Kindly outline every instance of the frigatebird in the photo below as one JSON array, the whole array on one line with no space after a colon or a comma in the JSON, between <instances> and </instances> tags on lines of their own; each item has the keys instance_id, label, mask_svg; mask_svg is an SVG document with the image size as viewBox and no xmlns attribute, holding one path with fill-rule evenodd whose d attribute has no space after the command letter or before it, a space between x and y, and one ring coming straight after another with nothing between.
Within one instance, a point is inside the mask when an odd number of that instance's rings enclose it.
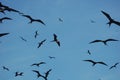
<instances>
[{"instance_id":1,"label":"frigatebird","mask_svg":"<svg viewBox=\"0 0 120 80\"><path fill-rule=\"evenodd\" d=\"M23 72L15 72L15 77L19 76L23 76Z\"/></svg>"},{"instance_id":2,"label":"frigatebird","mask_svg":"<svg viewBox=\"0 0 120 80\"><path fill-rule=\"evenodd\" d=\"M37 30L36 32L35 30L35 35L34 36L36 39L38 35L39 35Z\"/></svg>"},{"instance_id":3,"label":"frigatebird","mask_svg":"<svg viewBox=\"0 0 120 80\"><path fill-rule=\"evenodd\" d=\"M46 80L47 80L49 74L52 70L53 69L49 69L45 74L46 75L42 77Z\"/></svg>"},{"instance_id":4,"label":"frigatebird","mask_svg":"<svg viewBox=\"0 0 120 80\"><path fill-rule=\"evenodd\" d=\"M42 23L44 26L45 24L42 20L38 19L33 19L31 16L27 15L21 15L29 19L31 21L28 23L37 22Z\"/></svg>"},{"instance_id":5,"label":"frigatebird","mask_svg":"<svg viewBox=\"0 0 120 80\"><path fill-rule=\"evenodd\" d=\"M120 63L118 62L116 63L112 66L108 69L116 68L116 66Z\"/></svg>"},{"instance_id":6,"label":"frigatebird","mask_svg":"<svg viewBox=\"0 0 120 80\"><path fill-rule=\"evenodd\" d=\"M109 66L105 63L101 61L99 62L98 62L91 60L82 60L84 61L91 62L93 67L94 66L97 64L101 64L107 66Z\"/></svg>"},{"instance_id":7,"label":"frigatebird","mask_svg":"<svg viewBox=\"0 0 120 80\"><path fill-rule=\"evenodd\" d=\"M37 73L37 78L41 77L45 77L44 76L40 74L40 72L36 70L31 70L36 73Z\"/></svg>"},{"instance_id":8,"label":"frigatebird","mask_svg":"<svg viewBox=\"0 0 120 80\"><path fill-rule=\"evenodd\" d=\"M37 44L39 44L37 48L41 47L41 45L47 40L46 39L42 40L42 41Z\"/></svg>"},{"instance_id":9,"label":"frigatebird","mask_svg":"<svg viewBox=\"0 0 120 80\"><path fill-rule=\"evenodd\" d=\"M112 39L108 39L104 40L95 40L89 43L89 44L93 43L100 42L104 43L104 45L107 45L107 42L110 41L118 41L120 40Z\"/></svg>"},{"instance_id":10,"label":"frigatebird","mask_svg":"<svg viewBox=\"0 0 120 80\"><path fill-rule=\"evenodd\" d=\"M38 63L34 63L30 66L37 66L38 67L42 64L47 64L44 62L40 62Z\"/></svg>"},{"instance_id":11,"label":"frigatebird","mask_svg":"<svg viewBox=\"0 0 120 80\"><path fill-rule=\"evenodd\" d=\"M55 34L53 34L54 38L51 42L56 42L59 47L60 47L60 42L57 38L57 35Z\"/></svg>"},{"instance_id":12,"label":"frigatebird","mask_svg":"<svg viewBox=\"0 0 120 80\"><path fill-rule=\"evenodd\" d=\"M116 24L116 25L120 26L120 22L117 21L112 18L111 17L109 14L103 11L100 11L108 18L109 22L106 24L109 24L110 27L112 23Z\"/></svg>"},{"instance_id":13,"label":"frigatebird","mask_svg":"<svg viewBox=\"0 0 120 80\"><path fill-rule=\"evenodd\" d=\"M28 41L24 38L20 36L19 36L21 39L22 40L26 42Z\"/></svg>"},{"instance_id":14,"label":"frigatebird","mask_svg":"<svg viewBox=\"0 0 120 80\"><path fill-rule=\"evenodd\" d=\"M89 49L87 52L90 56L91 54L90 50Z\"/></svg>"},{"instance_id":15,"label":"frigatebird","mask_svg":"<svg viewBox=\"0 0 120 80\"><path fill-rule=\"evenodd\" d=\"M13 20L11 18L7 17L2 17L4 18L0 18L0 23L4 22L2 21L5 20Z\"/></svg>"},{"instance_id":16,"label":"frigatebird","mask_svg":"<svg viewBox=\"0 0 120 80\"><path fill-rule=\"evenodd\" d=\"M9 68L8 68L4 66L3 65L3 69L9 71Z\"/></svg>"},{"instance_id":17,"label":"frigatebird","mask_svg":"<svg viewBox=\"0 0 120 80\"><path fill-rule=\"evenodd\" d=\"M10 34L8 33L0 33L0 37Z\"/></svg>"}]
</instances>

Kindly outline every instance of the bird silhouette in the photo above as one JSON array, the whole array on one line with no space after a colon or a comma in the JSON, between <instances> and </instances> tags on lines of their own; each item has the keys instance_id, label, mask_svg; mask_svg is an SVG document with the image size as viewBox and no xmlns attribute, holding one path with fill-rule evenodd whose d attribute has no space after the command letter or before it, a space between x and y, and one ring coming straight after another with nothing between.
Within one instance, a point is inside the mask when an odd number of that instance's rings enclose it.
<instances>
[{"instance_id":1,"label":"bird silhouette","mask_svg":"<svg viewBox=\"0 0 120 80\"><path fill-rule=\"evenodd\" d=\"M118 62L116 63L112 66L108 69L116 68L116 66L120 63Z\"/></svg>"},{"instance_id":2,"label":"bird silhouette","mask_svg":"<svg viewBox=\"0 0 120 80\"><path fill-rule=\"evenodd\" d=\"M10 34L8 33L0 33L0 37Z\"/></svg>"},{"instance_id":3,"label":"bird silhouette","mask_svg":"<svg viewBox=\"0 0 120 80\"><path fill-rule=\"evenodd\" d=\"M11 18L7 17L2 17L4 18L0 18L0 23L4 22L2 21L5 20L13 20Z\"/></svg>"},{"instance_id":4,"label":"bird silhouette","mask_svg":"<svg viewBox=\"0 0 120 80\"><path fill-rule=\"evenodd\" d=\"M44 26L45 24L42 20L38 19L33 19L31 16L27 15L21 15L29 19L31 21L28 23L37 22L42 23Z\"/></svg>"},{"instance_id":5,"label":"bird silhouette","mask_svg":"<svg viewBox=\"0 0 120 80\"><path fill-rule=\"evenodd\" d=\"M87 52L90 56L91 54L90 50L89 49Z\"/></svg>"},{"instance_id":6,"label":"bird silhouette","mask_svg":"<svg viewBox=\"0 0 120 80\"><path fill-rule=\"evenodd\" d=\"M55 34L53 34L54 38L51 42L56 42L59 47L60 47L60 42L57 38L57 35Z\"/></svg>"},{"instance_id":7,"label":"bird silhouette","mask_svg":"<svg viewBox=\"0 0 120 80\"><path fill-rule=\"evenodd\" d=\"M34 63L30 66L37 66L38 67L42 64L47 64L44 62L40 62L38 63Z\"/></svg>"},{"instance_id":8,"label":"bird silhouette","mask_svg":"<svg viewBox=\"0 0 120 80\"><path fill-rule=\"evenodd\" d=\"M47 56L51 59L55 59L55 57L51 56Z\"/></svg>"},{"instance_id":9,"label":"bird silhouette","mask_svg":"<svg viewBox=\"0 0 120 80\"><path fill-rule=\"evenodd\" d=\"M45 74L46 75L42 77L46 80L47 80L49 74L52 70L53 69L49 69Z\"/></svg>"},{"instance_id":10,"label":"bird silhouette","mask_svg":"<svg viewBox=\"0 0 120 80\"><path fill-rule=\"evenodd\" d=\"M61 22L62 22L64 21L60 18L57 19Z\"/></svg>"},{"instance_id":11,"label":"bird silhouette","mask_svg":"<svg viewBox=\"0 0 120 80\"><path fill-rule=\"evenodd\" d=\"M23 76L23 72L15 72L15 77L19 76Z\"/></svg>"},{"instance_id":12,"label":"bird silhouette","mask_svg":"<svg viewBox=\"0 0 120 80\"><path fill-rule=\"evenodd\" d=\"M31 70L36 73L37 73L37 78L42 77L43 79L44 76L40 74L40 72L36 70Z\"/></svg>"},{"instance_id":13,"label":"bird silhouette","mask_svg":"<svg viewBox=\"0 0 120 80\"><path fill-rule=\"evenodd\" d=\"M3 5L0 1L0 8L1 6L4 11L7 11L12 12L10 11L15 12L20 14L24 14L19 11L9 7L5 5Z\"/></svg>"},{"instance_id":14,"label":"bird silhouette","mask_svg":"<svg viewBox=\"0 0 120 80\"><path fill-rule=\"evenodd\" d=\"M3 65L3 69L9 71L9 68L8 68L4 66Z\"/></svg>"},{"instance_id":15,"label":"bird silhouette","mask_svg":"<svg viewBox=\"0 0 120 80\"><path fill-rule=\"evenodd\" d=\"M20 36L19 36L21 39L22 40L26 42L28 41L24 38Z\"/></svg>"},{"instance_id":16,"label":"bird silhouette","mask_svg":"<svg viewBox=\"0 0 120 80\"><path fill-rule=\"evenodd\" d=\"M107 13L103 11L100 11L108 18L109 22L106 24L109 24L110 27L112 23L116 24L116 25L120 26L120 22L117 21L111 18L111 16Z\"/></svg>"},{"instance_id":17,"label":"bird silhouette","mask_svg":"<svg viewBox=\"0 0 120 80\"><path fill-rule=\"evenodd\" d=\"M110 41L118 41L120 40L112 39L108 39L104 40L95 40L89 43L89 44L93 43L100 42L104 43L104 45L107 45L107 42Z\"/></svg>"},{"instance_id":18,"label":"bird silhouette","mask_svg":"<svg viewBox=\"0 0 120 80\"><path fill-rule=\"evenodd\" d=\"M82 60L84 61L91 62L93 67L94 66L97 64L101 64L107 66L109 66L105 63L100 61L101 62L96 62L92 60Z\"/></svg>"},{"instance_id":19,"label":"bird silhouette","mask_svg":"<svg viewBox=\"0 0 120 80\"><path fill-rule=\"evenodd\" d=\"M39 35L37 30L36 32L35 30L35 35L34 36L36 39L38 35Z\"/></svg>"},{"instance_id":20,"label":"bird silhouette","mask_svg":"<svg viewBox=\"0 0 120 80\"><path fill-rule=\"evenodd\" d=\"M45 39L40 42L39 43L38 47L36 48L42 47L40 46L44 44L43 43L47 40Z\"/></svg>"}]
</instances>

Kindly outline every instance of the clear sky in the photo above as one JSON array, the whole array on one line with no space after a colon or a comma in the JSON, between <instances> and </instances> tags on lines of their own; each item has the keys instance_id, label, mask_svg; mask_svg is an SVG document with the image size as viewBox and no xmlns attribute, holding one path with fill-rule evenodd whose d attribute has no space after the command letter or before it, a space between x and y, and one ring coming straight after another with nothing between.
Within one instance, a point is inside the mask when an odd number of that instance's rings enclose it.
<instances>
[{"instance_id":1,"label":"clear sky","mask_svg":"<svg viewBox=\"0 0 120 80\"><path fill-rule=\"evenodd\" d=\"M0 38L0 42L1 40L0 47L0 80L44 80L43 78L37 79L36 74L31 70L39 70L41 74L44 74L47 70L52 69L48 77L48 80L100 80L98 79L105 80L120 80L120 64L118 64L116 68L109 70L109 68L117 62L120 62L120 41L112 42L108 42L108 46L103 45L105 44L100 43L88 44L90 42L97 39L104 40L110 38L120 40L120 26L112 24L110 28L107 24L108 20L101 12L102 10L110 14L115 20L120 21L120 9L119 11L120 4L120 0L93 0L0 0L3 4L8 6L14 9L18 10L26 15L30 15L31 17L36 19L40 19L44 21L46 25L45 26L37 22L33 22L32 24L28 24L29 20L17 13L13 12L5 12L6 14L0 13L0 18L5 17L9 17L14 20L4 20L3 23L0 23L0 33L5 33L7 32L11 34L1 37ZM91 59L95 61L102 61L108 64L108 66L98 64L93 67L91 63L82 60ZM60 42L61 44L60 48L56 43L49 42L53 40L53 36L54 32L58 37L57 37ZM29 66L34 63L42 62L43 61L47 63L39 67L33 66ZM23 76L15 77L15 71L24 72ZM39 48L37 48L39 42L46 39L46 42ZM9 67L10 71L3 70L2 66ZM34 36L37 29L39 34L35 40ZM28 41L26 42L20 39L20 35ZM89 56L87 52L89 49L92 54ZM56 59L51 59L47 56L52 56ZM63 21L62 23L58 20L60 17ZM96 22L91 24L91 20Z\"/></svg>"}]
</instances>

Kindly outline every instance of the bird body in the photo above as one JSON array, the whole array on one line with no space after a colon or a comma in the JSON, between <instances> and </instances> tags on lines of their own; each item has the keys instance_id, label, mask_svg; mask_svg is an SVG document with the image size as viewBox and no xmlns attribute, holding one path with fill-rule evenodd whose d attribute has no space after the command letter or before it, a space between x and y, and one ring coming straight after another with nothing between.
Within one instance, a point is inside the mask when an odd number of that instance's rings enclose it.
<instances>
[{"instance_id":1,"label":"bird body","mask_svg":"<svg viewBox=\"0 0 120 80\"><path fill-rule=\"evenodd\" d=\"M47 64L44 62L38 62L40 63L35 63L30 66L37 66L38 67L42 64Z\"/></svg>"},{"instance_id":2,"label":"bird body","mask_svg":"<svg viewBox=\"0 0 120 80\"><path fill-rule=\"evenodd\" d=\"M87 51L90 56L91 54L90 50L89 49L88 51Z\"/></svg>"},{"instance_id":3,"label":"bird body","mask_svg":"<svg viewBox=\"0 0 120 80\"><path fill-rule=\"evenodd\" d=\"M45 39L40 42L39 43L39 44L37 48L41 47L41 45L47 40Z\"/></svg>"},{"instance_id":4,"label":"bird body","mask_svg":"<svg viewBox=\"0 0 120 80\"><path fill-rule=\"evenodd\" d=\"M35 30L35 35L34 36L36 39L38 35L39 35L37 30L36 32Z\"/></svg>"},{"instance_id":5,"label":"bird body","mask_svg":"<svg viewBox=\"0 0 120 80\"><path fill-rule=\"evenodd\" d=\"M19 76L23 76L23 72L15 72L15 77Z\"/></svg>"},{"instance_id":6,"label":"bird body","mask_svg":"<svg viewBox=\"0 0 120 80\"><path fill-rule=\"evenodd\" d=\"M3 65L3 69L9 71L9 68L8 68L4 66Z\"/></svg>"}]
</instances>

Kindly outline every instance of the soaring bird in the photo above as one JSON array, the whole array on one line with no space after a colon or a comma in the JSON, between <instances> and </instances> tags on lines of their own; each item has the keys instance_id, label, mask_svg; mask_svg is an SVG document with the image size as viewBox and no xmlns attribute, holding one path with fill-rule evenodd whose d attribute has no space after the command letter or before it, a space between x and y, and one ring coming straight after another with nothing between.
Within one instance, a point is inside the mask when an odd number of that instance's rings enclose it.
<instances>
[{"instance_id":1,"label":"soaring bird","mask_svg":"<svg viewBox=\"0 0 120 80\"><path fill-rule=\"evenodd\" d=\"M31 21L28 23L37 22L42 23L44 26L45 24L42 20L38 19L33 19L31 16L27 15L21 15L29 19Z\"/></svg>"},{"instance_id":2,"label":"soaring bird","mask_svg":"<svg viewBox=\"0 0 120 80\"><path fill-rule=\"evenodd\" d=\"M28 41L24 38L20 36L19 36L21 39L22 40L26 42Z\"/></svg>"},{"instance_id":3,"label":"soaring bird","mask_svg":"<svg viewBox=\"0 0 120 80\"><path fill-rule=\"evenodd\" d=\"M87 52L90 56L91 54L90 50L89 49Z\"/></svg>"},{"instance_id":4,"label":"soaring bird","mask_svg":"<svg viewBox=\"0 0 120 80\"><path fill-rule=\"evenodd\" d=\"M37 66L38 67L42 64L47 64L44 62L38 62L40 63L35 63L30 66Z\"/></svg>"},{"instance_id":5,"label":"soaring bird","mask_svg":"<svg viewBox=\"0 0 120 80\"><path fill-rule=\"evenodd\" d=\"M57 38L57 35L55 34L53 34L54 38L51 42L56 42L60 48L60 42Z\"/></svg>"},{"instance_id":6,"label":"soaring bird","mask_svg":"<svg viewBox=\"0 0 120 80\"><path fill-rule=\"evenodd\" d=\"M10 34L8 33L0 33L0 37Z\"/></svg>"},{"instance_id":7,"label":"soaring bird","mask_svg":"<svg viewBox=\"0 0 120 80\"><path fill-rule=\"evenodd\" d=\"M37 73L37 78L41 77L45 77L44 76L40 74L40 72L36 70L31 70L36 73Z\"/></svg>"},{"instance_id":8,"label":"soaring bird","mask_svg":"<svg viewBox=\"0 0 120 80\"><path fill-rule=\"evenodd\" d=\"M3 69L9 71L9 68L8 68L4 66L3 65Z\"/></svg>"},{"instance_id":9,"label":"soaring bird","mask_svg":"<svg viewBox=\"0 0 120 80\"><path fill-rule=\"evenodd\" d=\"M64 21L60 18L57 19L61 22L62 22Z\"/></svg>"},{"instance_id":10,"label":"soaring bird","mask_svg":"<svg viewBox=\"0 0 120 80\"><path fill-rule=\"evenodd\" d=\"M116 25L120 26L120 22L117 21L111 18L111 16L107 13L103 11L100 11L108 18L109 22L106 24L109 24L110 27L112 23L116 24Z\"/></svg>"},{"instance_id":11,"label":"soaring bird","mask_svg":"<svg viewBox=\"0 0 120 80\"><path fill-rule=\"evenodd\" d=\"M105 44L103 45L107 45L107 42L110 41L118 41L120 40L112 39L107 39L105 40L95 40L91 42L90 41L90 45L92 43L101 42Z\"/></svg>"},{"instance_id":12,"label":"soaring bird","mask_svg":"<svg viewBox=\"0 0 120 80\"><path fill-rule=\"evenodd\" d=\"M46 80L47 80L49 74L52 70L53 69L49 69L45 74L46 75L42 77Z\"/></svg>"},{"instance_id":13,"label":"soaring bird","mask_svg":"<svg viewBox=\"0 0 120 80\"><path fill-rule=\"evenodd\" d=\"M51 59L55 59L55 57L51 56L48 57Z\"/></svg>"},{"instance_id":14,"label":"soaring bird","mask_svg":"<svg viewBox=\"0 0 120 80\"><path fill-rule=\"evenodd\" d=\"M34 36L36 39L38 35L39 35L37 30L36 32L35 30L35 35Z\"/></svg>"},{"instance_id":15,"label":"soaring bird","mask_svg":"<svg viewBox=\"0 0 120 80\"><path fill-rule=\"evenodd\" d=\"M37 48L41 47L41 45L47 40L45 39L40 42L39 43L39 44Z\"/></svg>"},{"instance_id":16,"label":"soaring bird","mask_svg":"<svg viewBox=\"0 0 120 80\"><path fill-rule=\"evenodd\" d=\"M4 22L2 21L5 20L13 20L11 18L7 17L2 17L4 18L0 18L0 23Z\"/></svg>"},{"instance_id":17,"label":"soaring bird","mask_svg":"<svg viewBox=\"0 0 120 80\"><path fill-rule=\"evenodd\" d=\"M97 64L101 64L107 66L109 66L105 63L100 61L101 62L97 62L92 60L82 60L84 61L91 62L93 67L94 66Z\"/></svg>"},{"instance_id":18,"label":"soaring bird","mask_svg":"<svg viewBox=\"0 0 120 80\"><path fill-rule=\"evenodd\" d=\"M108 69L116 68L116 66L120 63L118 62L116 63L112 66Z\"/></svg>"},{"instance_id":19,"label":"soaring bird","mask_svg":"<svg viewBox=\"0 0 120 80\"><path fill-rule=\"evenodd\" d=\"M23 76L23 72L15 72L15 77L19 76Z\"/></svg>"}]
</instances>

